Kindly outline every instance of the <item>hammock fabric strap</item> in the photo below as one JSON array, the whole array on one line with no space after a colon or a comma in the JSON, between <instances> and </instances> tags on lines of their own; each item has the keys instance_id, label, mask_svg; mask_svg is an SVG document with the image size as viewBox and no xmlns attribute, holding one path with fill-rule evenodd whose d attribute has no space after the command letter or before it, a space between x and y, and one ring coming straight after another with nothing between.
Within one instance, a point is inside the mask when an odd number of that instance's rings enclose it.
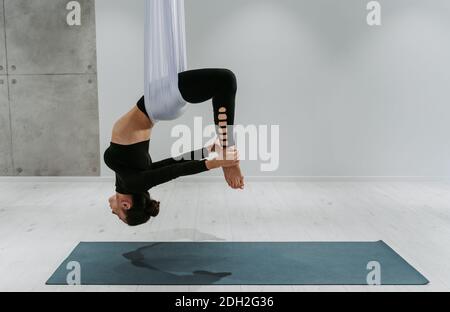
<instances>
[{"instance_id":1,"label":"hammock fabric strap","mask_svg":"<svg viewBox=\"0 0 450 312\"><path fill-rule=\"evenodd\" d=\"M183 114L186 104L178 88L178 74L187 70L186 34L185 23L185 19L184 0L145 0L145 87L145 106L150 118L155 122L162 120L172 120L178 118Z\"/></svg>"}]
</instances>

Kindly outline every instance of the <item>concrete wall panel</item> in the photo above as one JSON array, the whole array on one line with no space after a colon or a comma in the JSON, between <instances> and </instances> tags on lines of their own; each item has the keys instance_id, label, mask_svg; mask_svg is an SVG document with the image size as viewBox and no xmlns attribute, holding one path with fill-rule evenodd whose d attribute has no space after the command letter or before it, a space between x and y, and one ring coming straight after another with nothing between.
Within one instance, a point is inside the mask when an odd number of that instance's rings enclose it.
<instances>
[{"instance_id":1,"label":"concrete wall panel","mask_svg":"<svg viewBox=\"0 0 450 312\"><path fill-rule=\"evenodd\" d=\"M5 32L4 15L3 6L4 0L0 0L0 75L2 75L6 74L6 58L5 39Z\"/></svg>"},{"instance_id":2,"label":"concrete wall panel","mask_svg":"<svg viewBox=\"0 0 450 312\"><path fill-rule=\"evenodd\" d=\"M0 175L29 176L98 176L100 171L99 130L96 51L95 8L94 0L0 0L0 78L4 82L0 86ZM80 24L68 25L68 15L75 9L69 5L79 5Z\"/></svg>"},{"instance_id":3,"label":"concrete wall panel","mask_svg":"<svg viewBox=\"0 0 450 312\"><path fill-rule=\"evenodd\" d=\"M9 115L9 110L8 93L6 76L0 76L0 176L6 176L13 175L12 161L11 150L11 137Z\"/></svg>"},{"instance_id":4,"label":"concrete wall panel","mask_svg":"<svg viewBox=\"0 0 450 312\"><path fill-rule=\"evenodd\" d=\"M79 73L96 73L95 7L93 0L78 0L81 6L81 26L69 26L67 22L67 16L70 12L67 8L68 0L5 0L6 22L6 34L8 50L8 59L10 74L56 74Z\"/></svg>"},{"instance_id":5,"label":"concrete wall panel","mask_svg":"<svg viewBox=\"0 0 450 312\"><path fill-rule=\"evenodd\" d=\"M96 75L32 75L28 76L10 76L10 83L14 161L16 174L20 176L97 176L100 171L98 105Z\"/></svg>"},{"instance_id":6,"label":"concrete wall panel","mask_svg":"<svg viewBox=\"0 0 450 312\"><path fill-rule=\"evenodd\" d=\"M8 86L6 72L6 53L4 31L5 33L4 22L3 0L0 0L0 176L5 176L13 174L12 166L11 143L10 122L9 113Z\"/></svg>"}]
</instances>

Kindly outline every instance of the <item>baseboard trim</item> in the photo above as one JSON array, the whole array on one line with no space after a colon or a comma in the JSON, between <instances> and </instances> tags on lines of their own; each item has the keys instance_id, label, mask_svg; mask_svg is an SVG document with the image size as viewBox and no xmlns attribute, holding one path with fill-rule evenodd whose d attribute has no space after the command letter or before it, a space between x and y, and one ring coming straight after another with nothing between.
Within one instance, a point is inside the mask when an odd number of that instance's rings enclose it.
<instances>
[{"instance_id":1,"label":"baseboard trim","mask_svg":"<svg viewBox=\"0 0 450 312\"><path fill-rule=\"evenodd\" d=\"M332 177L325 176L321 177L295 176L269 176L265 177L251 176L246 178L246 182L450 182L450 177L380 177ZM223 181L223 177L219 176L212 177L187 177L179 180L185 182L219 182Z\"/></svg>"},{"instance_id":2,"label":"baseboard trim","mask_svg":"<svg viewBox=\"0 0 450 312\"><path fill-rule=\"evenodd\" d=\"M296 176L272 176L261 177L251 176L246 178L246 182L450 182L450 177L367 177L318 177ZM43 183L114 183L116 179L112 176L105 176L103 177L0 177L0 183L16 183L20 182ZM205 177L188 177L182 178L176 181L191 183L204 183L219 182L223 181L223 177L219 176L209 176Z\"/></svg>"},{"instance_id":3,"label":"baseboard trim","mask_svg":"<svg viewBox=\"0 0 450 312\"><path fill-rule=\"evenodd\" d=\"M89 183L110 182L114 182L114 177L0 177L0 182L11 182L9 183L19 182L45 183L75 183L79 182L82 183Z\"/></svg>"}]
</instances>

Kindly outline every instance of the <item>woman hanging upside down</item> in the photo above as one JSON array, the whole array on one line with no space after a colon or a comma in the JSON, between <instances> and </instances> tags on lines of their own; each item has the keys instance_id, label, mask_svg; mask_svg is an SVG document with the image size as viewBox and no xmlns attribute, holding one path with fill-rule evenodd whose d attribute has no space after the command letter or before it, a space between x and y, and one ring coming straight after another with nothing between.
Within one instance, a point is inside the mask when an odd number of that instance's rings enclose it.
<instances>
[{"instance_id":1,"label":"woman hanging upside down","mask_svg":"<svg viewBox=\"0 0 450 312\"><path fill-rule=\"evenodd\" d=\"M105 163L116 173L116 194L109 199L111 210L116 215L125 223L131 226L135 226L143 224L159 214L160 203L150 197L149 190L157 186L183 176L193 175L216 169L223 168L225 178L231 188L238 189L244 189L244 179L241 173L239 158L231 128L234 124L235 116L235 103L237 88L236 76L229 69L202 69L182 72L178 76L178 88L172 92L172 98L168 98L164 101L155 101L151 98L142 97L136 106L119 120L114 126L111 143L104 156ZM176 158L172 158L157 162L153 162L149 153L149 146L152 130L159 121L175 119L182 115L185 110L187 103L201 103L212 99L214 108L214 118L219 139L215 144L198 151L193 151ZM209 157L212 152L217 156L214 158Z\"/></svg>"}]
</instances>

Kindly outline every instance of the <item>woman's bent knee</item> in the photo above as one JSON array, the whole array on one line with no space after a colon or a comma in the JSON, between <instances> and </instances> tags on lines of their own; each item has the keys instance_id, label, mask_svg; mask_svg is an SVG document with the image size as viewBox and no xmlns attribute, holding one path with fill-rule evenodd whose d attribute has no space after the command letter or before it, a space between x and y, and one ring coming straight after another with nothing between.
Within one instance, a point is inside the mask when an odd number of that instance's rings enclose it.
<instances>
[{"instance_id":1,"label":"woman's bent knee","mask_svg":"<svg viewBox=\"0 0 450 312\"><path fill-rule=\"evenodd\" d=\"M221 72L221 83L223 88L229 92L237 92L237 78L233 71L232 71L228 69L222 69Z\"/></svg>"}]
</instances>

